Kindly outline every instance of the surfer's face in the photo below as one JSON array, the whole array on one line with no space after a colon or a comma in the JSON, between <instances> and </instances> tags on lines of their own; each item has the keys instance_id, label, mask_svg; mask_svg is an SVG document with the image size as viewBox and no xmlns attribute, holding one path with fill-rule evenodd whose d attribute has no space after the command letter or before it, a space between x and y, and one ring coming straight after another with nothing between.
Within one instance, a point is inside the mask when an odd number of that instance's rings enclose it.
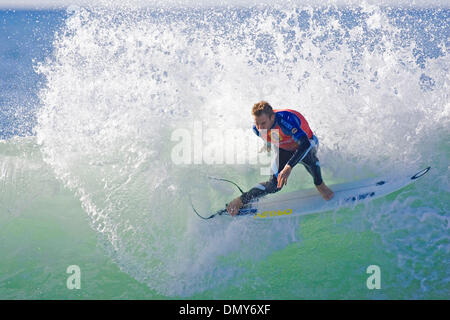
<instances>
[{"instance_id":1,"label":"surfer's face","mask_svg":"<svg viewBox=\"0 0 450 320\"><path fill-rule=\"evenodd\" d=\"M267 114L263 113L259 116L254 116L256 128L259 130L269 130L272 126L274 122L275 115L269 116Z\"/></svg>"}]
</instances>

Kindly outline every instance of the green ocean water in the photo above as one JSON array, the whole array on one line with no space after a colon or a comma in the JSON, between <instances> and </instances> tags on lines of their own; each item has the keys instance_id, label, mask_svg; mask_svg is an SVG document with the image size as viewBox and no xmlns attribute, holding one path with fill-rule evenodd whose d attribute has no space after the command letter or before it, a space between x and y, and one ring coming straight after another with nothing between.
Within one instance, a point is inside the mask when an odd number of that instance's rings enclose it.
<instances>
[{"instance_id":1,"label":"green ocean water","mask_svg":"<svg viewBox=\"0 0 450 320\"><path fill-rule=\"evenodd\" d=\"M294 220L299 227L295 234L299 241L271 253L263 259L255 261L244 261L232 255L220 258L230 260L243 270L252 270L239 276L235 283L207 290L187 296L167 295L161 294L136 280L118 267L103 246L101 237L91 228L88 217L77 197L52 176L50 168L42 162L32 138L20 138L7 143L9 151L5 157L5 142L2 147L3 164L3 172L7 171L8 175L2 182L14 182L15 190L9 189L9 194L2 193L2 212L7 207L7 220L3 215L1 227L1 299L248 299L448 299L448 283L444 280L448 272L448 256L443 249L449 244L445 238L434 239L449 226L438 218L443 217L447 206L448 194L441 194L426 202L442 203L442 208L436 207L437 215L426 216L431 210L420 200L421 184L430 185L430 181L421 181L367 205L307 216ZM378 265L381 271L381 288L369 290L366 282L370 274L365 271L369 265ZM65 271L71 265L78 265L81 271L81 289L71 289L66 286L70 274ZM414 236L409 228L390 229L387 234L382 231L383 227L374 226L373 215L380 215L376 224L390 224L393 219L400 225L412 225L413 231L422 229L426 232ZM14 145L32 147L33 153L16 152ZM391 204L397 202L410 202L408 206L397 209ZM399 247L401 252L389 247L392 243L403 242ZM413 208L413 216L407 212ZM417 198L413 202L407 198Z\"/></svg>"}]
</instances>

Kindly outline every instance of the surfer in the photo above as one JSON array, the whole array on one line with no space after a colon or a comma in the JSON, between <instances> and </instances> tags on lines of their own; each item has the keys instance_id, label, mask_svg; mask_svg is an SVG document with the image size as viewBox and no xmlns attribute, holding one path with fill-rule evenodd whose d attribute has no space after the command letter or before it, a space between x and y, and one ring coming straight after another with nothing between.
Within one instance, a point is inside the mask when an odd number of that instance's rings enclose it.
<instances>
[{"instance_id":1,"label":"surfer","mask_svg":"<svg viewBox=\"0 0 450 320\"><path fill-rule=\"evenodd\" d=\"M286 184L292 169L297 163L301 162L313 178L316 188L325 200L330 200L334 195L333 191L326 186L322 179L319 161L316 155L318 144L318 140L310 128L306 120L299 112L289 109L284 109L274 110L269 103L265 101L257 102L253 107L252 112L256 124L253 127L255 134L265 140L267 148L271 148L272 143L277 149L277 160L273 165L271 179L266 182L262 182L229 203L226 208L229 214L233 216L237 214L240 208L254 198L260 197L270 193L278 192Z\"/></svg>"}]
</instances>

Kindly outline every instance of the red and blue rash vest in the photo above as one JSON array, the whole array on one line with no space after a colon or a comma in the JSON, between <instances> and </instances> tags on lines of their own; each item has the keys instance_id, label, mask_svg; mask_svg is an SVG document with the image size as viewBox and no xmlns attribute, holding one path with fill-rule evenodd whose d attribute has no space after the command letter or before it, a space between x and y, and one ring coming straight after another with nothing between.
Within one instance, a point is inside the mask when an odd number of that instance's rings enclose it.
<instances>
[{"instance_id":1,"label":"red and blue rash vest","mask_svg":"<svg viewBox=\"0 0 450 320\"><path fill-rule=\"evenodd\" d=\"M297 111L289 109L274 109L275 115L275 120L273 126L263 136L254 124L253 128L254 132L264 140L279 146L279 148L290 151L295 151L288 163L293 168L297 163L303 159L312 147L312 146L309 140L313 138L313 133L304 117Z\"/></svg>"}]
</instances>

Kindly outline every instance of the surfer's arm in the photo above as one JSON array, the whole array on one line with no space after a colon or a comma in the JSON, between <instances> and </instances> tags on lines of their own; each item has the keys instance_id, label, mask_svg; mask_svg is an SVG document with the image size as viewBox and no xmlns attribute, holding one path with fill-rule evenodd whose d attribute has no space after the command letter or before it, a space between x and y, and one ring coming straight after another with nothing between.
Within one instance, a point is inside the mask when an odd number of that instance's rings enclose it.
<instances>
[{"instance_id":1,"label":"surfer's arm","mask_svg":"<svg viewBox=\"0 0 450 320\"><path fill-rule=\"evenodd\" d=\"M312 147L310 142L305 133L295 140L299 143L299 146L292 156L288 161L284 167L279 173L277 179L277 188L282 188L287 182L289 176L292 169L297 163L303 159Z\"/></svg>"},{"instance_id":2,"label":"surfer's arm","mask_svg":"<svg viewBox=\"0 0 450 320\"><path fill-rule=\"evenodd\" d=\"M292 168L305 157L312 147L312 146L306 134L301 134L296 137L294 137L296 141L299 145L298 149L297 149L287 163L287 165L288 165Z\"/></svg>"},{"instance_id":3,"label":"surfer's arm","mask_svg":"<svg viewBox=\"0 0 450 320\"><path fill-rule=\"evenodd\" d=\"M286 165L292 168L299 162L303 159L312 147L312 146L305 131L302 130L301 125L301 120L293 114L287 113L279 119L279 123L280 127L284 134L291 136L299 146L287 163Z\"/></svg>"}]
</instances>

